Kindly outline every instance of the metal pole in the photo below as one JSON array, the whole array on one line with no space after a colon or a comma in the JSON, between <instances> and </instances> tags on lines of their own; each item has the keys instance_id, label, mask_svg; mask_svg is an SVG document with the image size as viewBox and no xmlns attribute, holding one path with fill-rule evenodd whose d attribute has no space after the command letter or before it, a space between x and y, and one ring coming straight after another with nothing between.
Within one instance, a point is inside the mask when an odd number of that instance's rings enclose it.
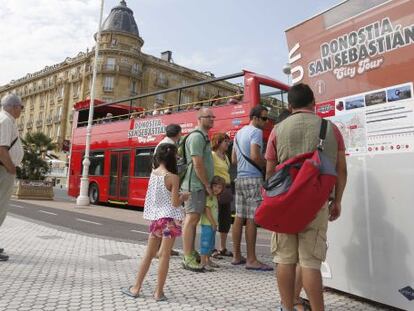
<instances>
[{"instance_id":1,"label":"metal pole","mask_svg":"<svg viewBox=\"0 0 414 311\"><path fill-rule=\"evenodd\" d=\"M76 201L76 205L81 206L88 206L90 202L88 193L89 183L88 175L90 163L89 157L90 153L91 129L93 120L94 110L95 91L95 87L97 67L97 62L99 49L99 45L101 37L102 20L104 4L104 0L101 0L101 4L98 31L96 44L95 49L95 56L94 60L92 81L91 90L91 96L90 101L88 123L86 132L85 155L83 162L83 172L80 185L80 193Z\"/></svg>"}]
</instances>

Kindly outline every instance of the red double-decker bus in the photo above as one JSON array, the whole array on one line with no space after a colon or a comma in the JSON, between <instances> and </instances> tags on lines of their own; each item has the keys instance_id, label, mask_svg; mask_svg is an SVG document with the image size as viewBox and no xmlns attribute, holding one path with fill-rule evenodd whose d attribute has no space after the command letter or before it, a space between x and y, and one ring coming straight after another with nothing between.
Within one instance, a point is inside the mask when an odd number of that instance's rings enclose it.
<instances>
[{"instance_id":1,"label":"red double-decker bus","mask_svg":"<svg viewBox=\"0 0 414 311\"><path fill-rule=\"evenodd\" d=\"M248 71L209 80L132 97L125 100L107 103L95 99L91 140L89 178L89 201L94 204L104 202L142 207L144 203L152 162L153 152L156 145L165 137L165 126L171 123L180 124L185 135L197 126L197 109L202 106L211 106L216 117L214 128L210 131L209 135L219 132L227 133L232 139L239 129L249 123L249 113L251 108L259 104L268 106L270 119L277 117L282 108L286 106L288 86L274 79ZM89 110L89 100L75 103L74 111L69 173L68 194L75 197L79 195L82 165L85 149L86 128ZM158 111L147 111L138 105L162 94L177 92L177 102L168 105ZM210 98L193 102L182 101L185 93L192 89L200 89L208 85L218 92ZM264 140L267 138L274 123L270 122L264 131Z\"/></svg>"}]
</instances>

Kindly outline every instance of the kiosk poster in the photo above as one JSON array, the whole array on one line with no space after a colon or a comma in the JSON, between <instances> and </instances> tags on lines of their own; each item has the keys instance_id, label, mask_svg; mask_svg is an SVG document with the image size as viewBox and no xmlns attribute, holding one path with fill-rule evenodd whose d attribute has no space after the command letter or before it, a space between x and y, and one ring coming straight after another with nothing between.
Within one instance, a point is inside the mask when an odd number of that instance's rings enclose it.
<instances>
[{"instance_id":1,"label":"kiosk poster","mask_svg":"<svg viewBox=\"0 0 414 311\"><path fill-rule=\"evenodd\" d=\"M413 87L413 83L406 83L385 88L341 98L335 100L335 111L334 115L328 118L337 125L343 135L348 155L393 153L414 151L414 110Z\"/></svg>"}]
</instances>

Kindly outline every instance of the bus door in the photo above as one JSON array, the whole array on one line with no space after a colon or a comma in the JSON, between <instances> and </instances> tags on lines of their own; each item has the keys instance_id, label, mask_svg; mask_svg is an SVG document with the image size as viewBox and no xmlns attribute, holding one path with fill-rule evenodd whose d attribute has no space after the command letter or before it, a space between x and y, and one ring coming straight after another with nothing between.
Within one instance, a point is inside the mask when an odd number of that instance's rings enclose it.
<instances>
[{"instance_id":1,"label":"bus door","mask_svg":"<svg viewBox=\"0 0 414 311\"><path fill-rule=\"evenodd\" d=\"M130 161L130 151L120 151L110 150L110 163L109 186L109 201L113 200L113 203L119 203L128 204L129 173Z\"/></svg>"}]
</instances>

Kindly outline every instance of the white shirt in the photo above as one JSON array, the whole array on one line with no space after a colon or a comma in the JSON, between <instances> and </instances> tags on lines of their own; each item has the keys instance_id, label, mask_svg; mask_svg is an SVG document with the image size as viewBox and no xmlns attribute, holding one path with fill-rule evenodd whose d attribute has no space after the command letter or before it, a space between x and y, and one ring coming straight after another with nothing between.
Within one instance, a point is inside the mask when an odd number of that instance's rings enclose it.
<instances>
[{"instance_id":1,"label":"white shirt","mask_svg":"<svg viewBox=\"0 0 414 311\"><path fill-rule=\"evenodd\" d=\"M165 137L159 142L154 151L154 155L156 153L157 149L160 145L164 143L168 143L171 144L176 145L175 141L169 137L165 136L167 137Z\"/></svg>"},{"instance_id":2,"label":"white shirt","mask_svg":"<svg viewBox=\"0 0 414 311\"><path fill-rule=\"evenodd\" d=\"M20 138L19 139L19 134L15 118L5 110L0 110L0 146L9 147L16 138L18 138L15 143L9 151L10 157L15 166L19 166L23 158L24 153Z\"/></svg>"}]
</instances>

